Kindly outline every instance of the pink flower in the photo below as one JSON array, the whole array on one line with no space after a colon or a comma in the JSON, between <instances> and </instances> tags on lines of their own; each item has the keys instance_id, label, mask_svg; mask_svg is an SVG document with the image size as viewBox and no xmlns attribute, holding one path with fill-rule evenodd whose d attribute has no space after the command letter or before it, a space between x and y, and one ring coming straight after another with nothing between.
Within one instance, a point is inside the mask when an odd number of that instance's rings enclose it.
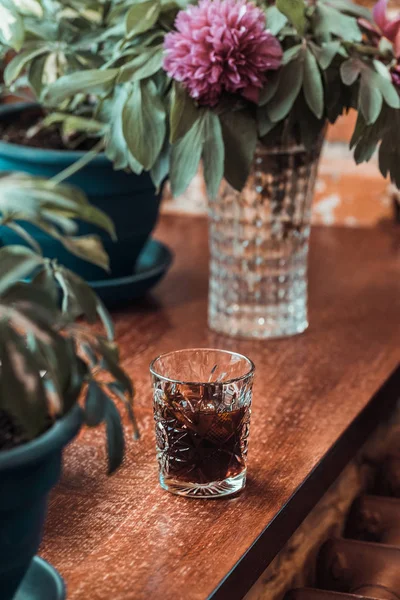
<instances>
[{"instance_id":1,"label":"pink flower","mask_svg":"<svg viewBox=\"0 0 400 600\"><path fill-rule=\"evenodd\" d=\"M380 29L383 35L393 43L396 57L400 57L400 15L391 20L386 16L387 0L380 0L374 5L373 14L374 20Z\"/></svg>"},{"instance_id":2,"label":"pink flower","mask_svg":"<svg viewBox=\"0 0 400 600\"><path fill-rule=\"evenodd\" d=\"M266 82L266 71L280 68L282 51L279 41L265 28L265 17L263 11L247 0L200 0L198 6L192 6L178 13L175 23L177 31L166 35L165 46L164 68L171 77L180 82L188 91L189 95L203 105L213 106L217 104L224 92L239 94L254 102L258 101L259 91Z\"/></svg>"}]
</instances>

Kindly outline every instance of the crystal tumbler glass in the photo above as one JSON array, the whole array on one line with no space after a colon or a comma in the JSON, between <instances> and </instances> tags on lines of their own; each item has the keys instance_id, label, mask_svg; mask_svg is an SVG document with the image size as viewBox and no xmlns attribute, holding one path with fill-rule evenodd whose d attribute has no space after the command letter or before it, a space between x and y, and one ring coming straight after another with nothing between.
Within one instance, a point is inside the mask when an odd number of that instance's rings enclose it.
<instances>
[{"instance_id":1,"label":"crystal tumbler glass","mask_svg":"<svg viewBox=\"0 0 400 600\"><path fill-rule=\"evenodd\" d=\"M160 485L170 492L190 497L211 498L236 493L246 485L246 467L254 366L251 360L237 353L212 349L187 349L164 354L155 359L150 366L154 390L154 414L156 433L156 443Z\"/></svg>"}]
</instances>

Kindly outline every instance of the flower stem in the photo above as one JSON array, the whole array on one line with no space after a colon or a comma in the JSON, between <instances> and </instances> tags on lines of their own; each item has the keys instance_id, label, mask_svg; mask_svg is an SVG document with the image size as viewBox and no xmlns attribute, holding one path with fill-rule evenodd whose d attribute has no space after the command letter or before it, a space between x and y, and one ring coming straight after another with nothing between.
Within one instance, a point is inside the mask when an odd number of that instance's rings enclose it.
<instances>
[{"instance_id":1,"label":"flower stem","mask_svg":"<svg viewBox=\"0 0 400 600\"><path fill-rule=\"evenodd\" d=\"M378 48L371 46L367 46L362 44L351 42L343 41L342 43L345 48L349 50L354 50L359 53L367 56L371 56L384 59L391 59L392 57L390 51L383 52Z\"/></svg>"},{"instance_id":2,"label":"flower stem","mask_svg":"<svg viewBox=\"0 0 400 600\"><path fill-rule=\"evenodd\" d=\"M92 161L104 148L104 139L101 139L92 149L84 153L83 156L74 163L68 167L51 178L50 181L53 185L57 185L66 179L70 177L80 170Z\"/></svg>"}]
</instances>

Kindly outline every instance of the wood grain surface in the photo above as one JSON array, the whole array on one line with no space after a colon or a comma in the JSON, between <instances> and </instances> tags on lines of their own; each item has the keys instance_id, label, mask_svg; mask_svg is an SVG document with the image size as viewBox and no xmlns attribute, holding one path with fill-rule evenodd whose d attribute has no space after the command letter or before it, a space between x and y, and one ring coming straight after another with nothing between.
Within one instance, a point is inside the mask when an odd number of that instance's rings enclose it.
<instances>
[{"instance_id":1,"label":"wood grain surface","mask_svg":"<svg viewBox=\"0 0 400 600\"><path fill-rule=\"evenodd\" d=\"M388 416L400 392L399 344L400 338L400 228L390 227L370 230L335 228L317 228L313 231L310 267L310 328L305 334L291 339L263 342L240 341L219 336L207 330L207 223L200 217L164 217L155 236L166 241L176 253L175 263L165 281L149 297L115 315L117 334L125 367L136 382L137 397L136 405L141 434L139 443L129 440L125 464L112 478L106 478L103 431L85 430L66 452L63 478L52 496L41 555L55 565L67 582L69 600L204 600L209 597L236 600L243 596L380 420ZM237 498L218 500L190 500L169 494L158 486L148 363L160 352L195 346L230 348L251 356L257 367L250 434L248 487Z\"/></svg>"}]
</instances>

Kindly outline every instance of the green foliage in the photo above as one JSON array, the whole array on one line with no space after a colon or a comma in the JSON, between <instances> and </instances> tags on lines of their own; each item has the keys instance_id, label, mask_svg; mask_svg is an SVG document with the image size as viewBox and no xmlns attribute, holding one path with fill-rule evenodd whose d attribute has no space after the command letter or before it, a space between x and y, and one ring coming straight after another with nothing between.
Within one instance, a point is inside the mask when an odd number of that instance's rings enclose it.
<instances>
[{"instance_id":1,"label":"green foliage","mask_svg":"<svg viewBox=\"0 0 400 600\"><path fill-rule=\"evenodd\" d=\"M130 39L138 34L146 32L154 26L160 15L161 9L161 5L159 1L149 0L134 3L126 15L126 32L129 40Z\"/></svg>"},{"instance_id":2,"label":"green foliage","mask_svg":"<svg viewBox=\"0 0 400 600\"><path fill-rule=\"evenodd\" d=\"M234 112L229 111L221 115L221 123L223 138L226 150L225 155L224 175L227 181L236 189L241 189L244 185L249 174L257 142L257 123L255 118L246 111L243 110Z\"/></svg>"},{"instance_id":3,"label":"green foliage","mask_svg":"<svg viewBox=\"0 0 400 600\"><path fill-rule=\"evenodd\" d=\"M131 381L119 364L118 350L113 340L114 332L112 321L105 307L90 287L77 275L53 261L43 257L37 244L24 229L23 224L29 222L43 229L81 257L106 268L109 262L99 240L91 236L79 237L72 235L77 227L73 219L79 218L99 226L114 235L113 225L105 214L91 206L80 191L69 186L26 175L12 174L0 177L0 202L1 224L12 228L32 248L19 245L0 248L0 409L6 412L23 430L26 439L32 439L43 433L51 421L61 417L84 395L85 419L90 427L104 422L106 427L110 474L121 464L124 448L124 439L120 416L112 398L119 398L126 406L135 426L132 408L133 390ZM106 332L99 334L85 324L94 324L100 318Z\"/></svg>"},{"instance_id":4,"label":"green foliage","mask_svg":"<svg viewBox=\"0 0 400 600\"><path fill-rule=\"evenodd\" d=\"M148 170L157 188L169 176L174 195L184 192L202 160L208 192L212 195L216 193L222 171L235 188L243 186L257 141L268 144L274 142L289 122L294 123L308 144L323 121L333 122L351 107L356 109L368 125L381 122L378 116L388 108L400 111L399 92L392 84L390 71L396 63L392 44L383 37L376 45L363 31L359 19L372 20L370 11L347 0L279 0L273 5L259 4L266 14L266 26L282 45L283 59L280 70L266 73L266 82L260 93L258 106L242 97L227 94L217 106L210 108L199 105L177 81L171 81L163 69L164 36L173 29L177 12L189 5L189 0L91 0L83 3L72 0L0 0L0 51L14 49L17 53L5 70L5 80L9 90L14 93L28 85L47 113L41 126L58 127L66 144L73 144L74 136L96 138L103 141L99 146L113 162L116 169L129 169L136 173ZM67 242L77 253L89 250L89 242L77 242ZM382 159L385 166L395 178L394 160ZM298 113L298 106L305 108L301 117Z\"/></svg>"},{"instance_id":5,"label":"green foliage","mask_svg":"<svg viewBox=\"0 0 400 600\"><path fill-rule=\"evenodd\" d=\"M279 76L279 80L276 92L268 104L268 114L271 121L275 123L284 120L292 108L301 88L303 83L304 61L304 51L297 52L292 60L281 68Z\"/></svg>"},{"instance_id":6,"label":"green foliage","mask_svg":"<svg viewBox=\"0 0 400 600\"><path fill-rule=\"evenodd\" d=\"M299 34L299 35L303 35L305 30L306 24L306 18L305 14L306 6L304 0L276 0L276 7L282 14L286 16L289 21L295 28Z\"/></svg>"},{"instance_id":7,"label":"green foliage","mask_svg":"<svg viewBox=\"0 0 400 600\"><path fill-rule=\"evenodd\" d=\"M123 119L123 132L129 149L134 158L142 165L144 169L149 170L154 164L161 150L164 140L166 132L166 115L162 100L157 92L157 88L155 82L149 78L148 79L133 83L130 93L124 107L122 115Z\"/></svg>"},{"instance_id":8,"label":"green foliage","mask_svg":"<svg viewBox=\"0 0 400 600\"><path fill-rule=\"evenodd\" d=\"M272 34L276 36L283 28L287 23L287 19L285 15L274 5L272 5L267 8L265 12L266 16L266 23L268 28Z\"/></svg>"},{"instance_id":9,"label":"green foliage","mask_svg":"<svg viewBox=\"0 0 400 600\"><path fill-rule=\"evenodd\" d=\"M322 118L324 107L324 93L321 75L317 61L311 50L307 48L304 54L304 63L303 84L304 96L309 107L318 119Z\"/></svg>"},{"instance_id":10,"label":"green foliage","mask_svg":"<svg viewBox=\"0 0 400 600\"><path fill-rule=\"evenodd\" d=\"M337 37L343 40L351 42L359 42L362 38L362 33L355 17L346 14L340 11L340 7L336 8L331 4L326 3L322 0L318 0L314 16L314 30L316 39L322 42L327 42L331 40L333 36Z\"/></svg>"}]
</instances>

